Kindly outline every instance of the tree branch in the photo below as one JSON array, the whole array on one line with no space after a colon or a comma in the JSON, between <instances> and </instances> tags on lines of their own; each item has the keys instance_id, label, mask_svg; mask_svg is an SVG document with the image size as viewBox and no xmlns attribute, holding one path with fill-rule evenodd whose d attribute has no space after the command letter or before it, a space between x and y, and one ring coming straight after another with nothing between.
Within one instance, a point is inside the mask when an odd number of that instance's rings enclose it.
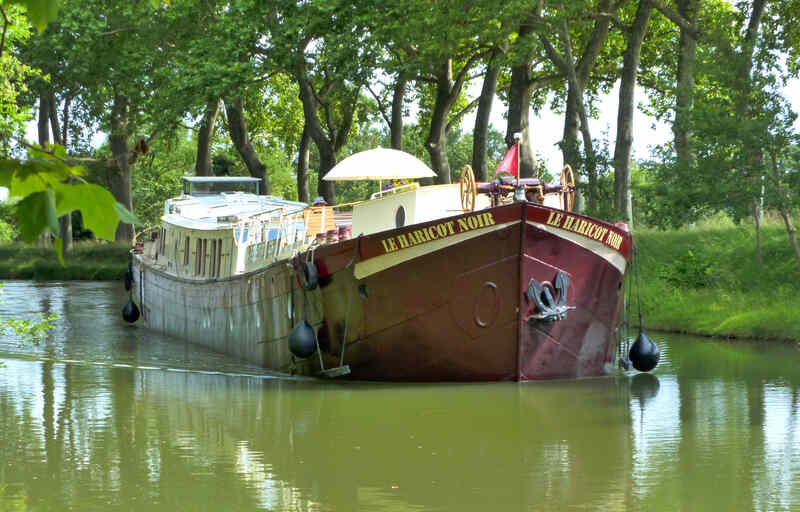
<instances>
[{"instance_id":1,"label":"tree branch","mask_svg":"<svg viewBox=\"0 0 800 512\"><path fill-rule=\"evenodd\" d=\"M1 4L0 6L0 14L2 14L3 20L3 27L2 36L0 36L0 57L2 57L4 50L5 41L8 25L9 27L10 22L6 13Z\"/></svg>"},{"instance_id":2,"label":"tree branch","mask_svg":"<svg viewBox=\"0 0 800 512\"><path fill-rule=\"evenodd\" d=\"M480 52L482 53L477 53L471 56L461 69L454 80L454 84L451 90L460 90L467 78L468 73L474 63L485 56L486 52Z\"/></svg>"},{"instance_id":3,"label":"tree branch","mask_svg":"<svg viewBox=\"0 0 800 512\"><path fill-rule=\"evenodd\" d=\"M107 36L122 32L136 30L136 26L127 26L129 27L124 27L112 30L105 32L99 34L99 36Z\"/></svg>"},{"instance_id":4,"label":"tree branch","mask_svg":"<svg viewBox=\"0 0 800 512\"><path fill-rule=\"evenodd\" d=\"M609 26L616 15L620 6L619 4L612 4L611 0L600 0L598 7L599 11L608 16L601 17L595 22L590 39L585 48L576 65L576 74L582 88L588 82L590 73L595 66L595 63L608 38ZM608 10L610 12L605 14L604 10Z\"/></svg>"},{"instance_id":5,"label":"tree branch","mask_svg":"<svg viewBox=\"0 0 800 512\"><path fill-rule=\"evenodd\" d=\"M354 91L352 101L347 103L346 102L342 123L336 134L336 139L334 143L334 149L337 153L344 145L349 132L352 126L360 94L360 87L356 87Z\"/></svg>"},{"instance_id":6,"label":"tree branch","mask_svg":"<svg viewBox=\"0 0 800 512\"><path fill-rule=\"evenodd\" d=\"M549 58L553 63L563 74L568 75L569 73L569 66L566 61L558 52L543 33L539 33L539 38L542 43Z\"/></svg>"},{"instance_id":7,"label":"tree branch","mask_svg":"<svg viewBox=\"0 0 800 512\"><path fill-rule=\"evenodd\" d=\"M641 72L637 77L637 82L645 87L655 91L661 94L670 95L674 93L674 91L666 89L658 84L658 82L653 78Z\"/></svg>"},{"instance_id":8,"label":"tree branch","mask_svg":"<svg viewBox=\"0 0 800 512\"><path fill-rule=\"evenodd\" d=\"M564 76L558 75L547 75L545 76L540 76L532 77L528 83L528 85L532 91L544 88L554 84L562 80ZM498 90L505 90L505 88L502 88Z\"/></svg>"},{"instance_id":9,"label":"tree branch","mask_svg":"<svg viewBox=\"0 0 800 512\"><path fill-rule=\"evenodd\" d=\"M451 128L457 124L459 124L464 115L475 107L479 101L480 97L474 99L466 106L452 117L452 118L446 125L445 132L448 133L451 129Z\"/></svg>"},{"instance_id":10,"label":"tree branch","mask_svg":"<svg viewBox=\"0 0 800 512\"><path fill-rule=\"evenodd\" d=\"M695 40L701 38L701 32L695 25L691 23L676 11L667 6L660 0L650 0L650 2L655 8L676 25L687 32Z\"/></svg>"},{"instance_id":11,"label":"tree branch","mask_svg":"<svg viewBox=\"0 0 800 512\"><path fill-rule=\"evenodd\" d=\"M382 117L389 127L391 127L391 121L386 113L386 107L384 103L381 99L373 90L368 83L365 84L367 89L374 98L378 105L378 109Z\"/></svg>"},{"instance_id":12,"label":"tree branch","mask_svg":"<svg viewBox=\"0 0 800 512\"><path fill-rule=\"evenodd\" d=\"M48 149L35 145L29 143L23 139L15 136L10 137L22 146L35 151L46 154L60 161L66 165L71 166L76 162L98 163L102 162L109 163L113 160L106 160L94 158L82 157L62 157L56 154L53 149ZM71 176L74 178L82 182L87 183L84 179L79 176Z\"/></svg>"}]
</instances>

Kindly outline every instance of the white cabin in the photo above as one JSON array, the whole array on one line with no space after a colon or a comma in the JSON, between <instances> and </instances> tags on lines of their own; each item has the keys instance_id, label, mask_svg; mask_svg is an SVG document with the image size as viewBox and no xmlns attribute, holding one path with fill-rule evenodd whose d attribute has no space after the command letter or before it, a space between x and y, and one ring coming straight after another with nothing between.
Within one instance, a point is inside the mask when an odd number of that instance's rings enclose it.
<instances>
[{"instance_id":1,"label":"white cabin","mask_svg":"<svg viewBox=\"0 0 800 512\"><path fill-rule=\"evenodd\" d=\"M184 190L181 196L166 201L160 230L154 244L149 244L147 255L155 267L169 274L189 280L204 280L224 278L260 269L276 261L287 258L308 246L314 238L308 236L304 214L307 204L258 194L259 179L242 177L184 177Z\"/></svg>"}]
</instances>

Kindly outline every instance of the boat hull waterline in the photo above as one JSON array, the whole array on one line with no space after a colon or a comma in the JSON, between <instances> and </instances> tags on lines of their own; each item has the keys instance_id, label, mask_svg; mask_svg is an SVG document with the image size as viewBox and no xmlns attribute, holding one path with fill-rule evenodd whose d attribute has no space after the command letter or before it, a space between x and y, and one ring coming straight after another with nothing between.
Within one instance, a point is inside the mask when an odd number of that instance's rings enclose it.
<instances>
[{"instance_id":1,"label":"boat hull waterline","mask_svg":"<svg viewBox=\"0 0 800 512\"><path fill-rule=\"evenodd\" d=\"M604 375L613 367L618 328L622 311L622 280L630 253L631 237L624 229L581 216L526 203L518 203L382 233L315 250L314 260L321 274L321 300L326 317L319 336L326 367L346 362L354 379L405 381L479 381L569 378ZM347 335L343 358L341 354L345 330ZM532 292L539 290L538 304Z\"/></svg>"},{"instance_id":2,"label":"boat hull waterline","mask_svg":"<svg viewBox=\"0 0 800 512\"><path fill-rule=\"evenodd\" d=\"M283 260L257 272L205 283L185 282L151 268L141 256L137 256L135 273L145 325L278 371L311 374L347 365L347 378L382 381L495 381L590 377L609 373L612 369L623 307L622 282L631 253L632 237L623 227L532 203L520 202L376 233L336 243L318 246L295 258L292 265ZM317 332L320 351L303 361L291 356L286 343L292 328L305 318ZM318 286L312 290L301 289L300 269L306 261L312 261L319 274Z\"/></svg>"}]
</instances>

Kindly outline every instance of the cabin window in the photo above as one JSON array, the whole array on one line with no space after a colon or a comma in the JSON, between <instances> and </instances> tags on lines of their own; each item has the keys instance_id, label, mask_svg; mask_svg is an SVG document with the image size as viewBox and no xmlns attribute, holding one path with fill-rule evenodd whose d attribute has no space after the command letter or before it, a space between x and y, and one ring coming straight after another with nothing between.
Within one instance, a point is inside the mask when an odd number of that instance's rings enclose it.
<instances>
[{"instance_id":1,"label":"cabin window","mask_svg":"<svg viewBox=\"0 0 800 512\"><path fill-rule=\"evenodd\" d=\"M200 238L196 239L195 263L195 275L200 275L201 271L201 260L202 242Z\"/></svg>"},{"instance_id":2,"label":"cabin window","mask_svg":"<svg viewBox=\"0 0 800 512\"><path fill-rule=\"evenodd\" d=\"M189 237L188 237L189 236L185 237L184 252L184 261L183 263L186 267L189 263L190 239Z\"/></svg>"},{"instance_id":3,"label":"cabin window","mask_svg":"<svg viewBox=\"0 0 800 512\"><path fill-rule=\"evenodd\" d=\"M218 248L216 266L216 275L220 277L220 268L222 252L222 239L218 239Z\"/></svg>"},{"instance_id":4,"label":"cabin window","mask_svg":"<svg viewBox=\"0 0 800 512\"><path fill-rule=\"evenodd\" d=\"M210 263L209 274L211 277L215 277L216 263L215 265L217 254L217 241L212 239L210 259L211 261Z\"/></svg>"},{"instance_id":5,"label":"cabin window","mask_svg":"<svg viewBox=\"0 0 800 512\"><path fill-rule=\"evenodd\" d=\"M201 263L202 269L201 273L204 277L206 274L206 259L207 243L207 239L202 239L202 261Z\"/></svg>"},{"instance_id":6,"label":"cabin window","mask_svg":"<svg viewBox=\"0 0 800 512\"><path fill-rule=\"evenodd\" d=\"M166 231L163 227L161 230L159 244L159 253L164 256L167 241L166 240Z\"/></svg>"}]
</instances>

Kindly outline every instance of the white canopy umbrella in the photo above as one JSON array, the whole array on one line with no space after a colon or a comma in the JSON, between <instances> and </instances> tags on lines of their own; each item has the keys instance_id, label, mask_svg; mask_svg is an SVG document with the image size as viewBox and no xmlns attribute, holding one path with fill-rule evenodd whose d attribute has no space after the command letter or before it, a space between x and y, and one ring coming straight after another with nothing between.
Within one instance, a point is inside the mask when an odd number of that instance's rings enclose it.
<instances>
[{"instance_id":1,"label":"white canopy umbrella","mask_svg":"<svg viewBox=\"0 0 800 512\"><path fill-rule=\"evenodd\" d=\"M377 180L412 179L432 177L437 176L425 163L408 153L394 149L376 148L351 155L339 163L325 175L324 180L333 181Z\"/></svg>"}]
</instances>

